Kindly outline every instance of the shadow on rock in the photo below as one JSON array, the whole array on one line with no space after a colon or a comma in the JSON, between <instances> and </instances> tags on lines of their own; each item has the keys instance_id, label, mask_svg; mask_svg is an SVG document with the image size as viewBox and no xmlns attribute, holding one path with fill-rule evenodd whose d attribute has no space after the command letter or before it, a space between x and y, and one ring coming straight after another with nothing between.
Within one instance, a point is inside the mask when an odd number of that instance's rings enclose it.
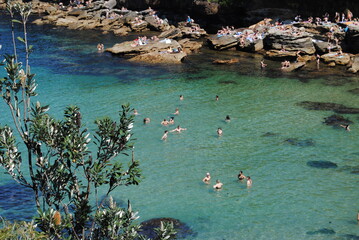
<instances>
[{"instance_id":1,"label":"shadow on rock","mask_svg":"<svg viewBox=\"0 0 359 240\"><path fill-rule=\"evenodd\" d=\"M324 169L333 168L337 168L338 166L337 164L329 161L309 161L308 160L307 165L311 167Z\"/></svg>"},{"instance_id":2,"label":"shadow on rock","mask_svg":"<svg viewBox=\"0 0 359 240\"><path fill-rule=\"evenodd\" d=\"M332 235L336 233L334 230L326 228L324 228L314 231L309 231L305 234L311 235L324 234L328 235Z\"/></svg>"},{"instance_id":3,"label":"shadow on rock","mask_svg":"<svg viewBox=\"0 0 359 240\"><path fill-rule=\"evenodd\" d=\"M289 144L294 146L305 147L314 146L315 144L314 140L310 139L306 139L302 140L295 138L289 138L284 141L285 142Z\"/></svg>"},{"instance_id":4,"label":"shadow on rock","mask_svg":"<svg viewBox=\"0 0 359 240\"><path fill-rule=\"evenodd\" d=\"M177 219L169 218L155 218L142 222L141 225L142 225L140 233L148 238L155 238L156 234L154 230L155 228L159 228L161 224L161 220L163 222L173 222L174 227L177 232L176 237L176 239L186 239L191 236L196 236L197 234L186 224Z\"/></svg>"}]
</instances>

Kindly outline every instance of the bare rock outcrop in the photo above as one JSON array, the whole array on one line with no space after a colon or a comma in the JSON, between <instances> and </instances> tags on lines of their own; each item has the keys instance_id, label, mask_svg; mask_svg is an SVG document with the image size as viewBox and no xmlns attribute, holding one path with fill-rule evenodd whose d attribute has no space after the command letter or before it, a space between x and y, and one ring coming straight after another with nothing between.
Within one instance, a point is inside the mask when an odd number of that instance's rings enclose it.
<instances>
[{"instance_id":1,"label":"bare rock outcrop","mask_svg":"<svg viewBox=\"0 0 359 240\"><path fill-rule=\"evenodd\" d=\"M321 54L321 59L326 63L330 63L334 62L335 64L342 65L347 65L350 61L350 55L346 53L341 54L337 52L333 52L329 53L326 54L322 55Z\"/></svg>"},{"instance_id":2,"label":"bare rock outcrop","mask_svg":"<svg viewBox=\"0 0 359 240\"><path fill-rule=\"evenodd\" d=\"M295 52L300 51L306 54L315 54L315 48L312 42L311 35L301 29L296 28L289 25L285 30L274 28L269 29L267 36L264 40L265 48L270 49L279 50L284 49L287 51L293 51Z\"/></svg>"}]
</instances>

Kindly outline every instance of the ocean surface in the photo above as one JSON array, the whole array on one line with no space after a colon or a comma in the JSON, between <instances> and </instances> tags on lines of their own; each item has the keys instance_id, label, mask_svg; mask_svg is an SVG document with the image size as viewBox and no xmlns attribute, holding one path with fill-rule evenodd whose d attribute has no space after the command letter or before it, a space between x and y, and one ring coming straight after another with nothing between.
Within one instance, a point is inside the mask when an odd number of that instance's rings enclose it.
<instances>
[{"instance_id":1,"label":"ocean surface","mask_svg":"<svg viewBox=\"0 0 359 240\"><path fill-rule=\"evenodd\" d=\"M135 39L137 35L118 37L94 31L73 31L47 26L31 26L29 28L29 43L35 47L30 62L32 72L36 74L40 102L51 106L49 113L61 119L65 106L75 104L80 107L84 122L90 131L94 130L94 120L104 116L117 117L122 104L129 103L141 113L136 117L133 131L135 140L135 157L140 161L144 178L139 186L119 187L112 195L123 206L130 198L133 208L139 211L140 222L153 218L166 217L176 218L187 224L194 232L184 239L212 240L255 239L359 239L359 226L356 219L359 208L359 116L355 114L342 115L354 122L350 132L323 124L324 118L335 113L328 111L315 111L307 110L296 104L303 101L333 102L343 104L349 107L359 107L359 96L347 91L359 87L359 75L347 75L342 67L338 71L321 66L319 70L313 65L294 73L282 73L279 69L280 63L266 60L268 67L264 71L258 67L263 56L230 51L216 52L204 49L199 53L189 56L182 65L152 65L130 62L125 59L106 53L97 53L96 45L101 42L108 48L118 42ZM6 174L0 173L0 216L13 220L27 220L36 214L28 192L19 187ZM0 13L0 54L12 53L9 19ZM11 119L5 104L0 103L0 125L11 124ZM315 168L307 164L312 161L329 161L337 164L338 168ZM178 125L188 129L179 134L170 133L167 141L160 141L164 131L173 129ZM240 170L253 179L253 186L248 189L245 182L237 181L237 175ZM171 117L178 106L180 113L175 119L175 125L161 126L161 120ZM232 65L213 65L212 60L238 58L239 62ZM224 184L222 191L215 191L212 187L217 178ZM203 184L202 179L208 171L212 177L211 184ZM224 135L218 138L216 131L221 126ZM142 120L149 116L151 123L144 125ZM227 123L223 120L229 114L232 120ZM1 68L0 78L6 73ZM184 101L179 100L180 95L184 95ZM214 101L217 94L220 101Z\"/></svg>"}]
</instances>

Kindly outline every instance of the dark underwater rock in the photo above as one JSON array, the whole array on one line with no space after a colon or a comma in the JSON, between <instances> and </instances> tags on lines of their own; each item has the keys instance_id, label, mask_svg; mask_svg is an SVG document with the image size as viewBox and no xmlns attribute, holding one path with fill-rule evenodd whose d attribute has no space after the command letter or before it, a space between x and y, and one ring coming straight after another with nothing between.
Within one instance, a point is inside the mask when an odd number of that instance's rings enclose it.
<instances>
[{"instance_id":1,"label":"dark underwater rock","mask_svg":"<svg viewBox=\"0 0 359 240\"><path fill-rule=\"evenodd\" d=\"M289 138L285 140L285 142L290 144L290 145L303 147L314 146L315 144L314 140L310 139L306 139L302 140L295 138Z\"/></svg>"},{"instance_id":2,"label":"dark underwater rock","mask_svg":"<svg viewBox=\"0 0 359 240\"><path fill-rule=\"evenodd\" d=\"M345 234L343 235L344 239L349 240L359 240L359 236L357 235L349 234Z\"/></svg>"},{"instance_id":3,"label":"dark underwater rock","mask_svg":"<svg viewBox=\"0 0 359 240\"><path fill-rule=\"evenodd\" d=\"M353 123L353 122L346 118L340 115L335 115L335 114L323 119L325 119L324 123L327 125L333 126L348 125Z\"/></svg>"},{"instance_id":4,"label":"dark underwater rock","mask_svg":"<svg viewBox=\"0 0 359 240\"><path fill-rule=\"evenodd\" d=\"M324 234L328 235L332 235L336 233L334 230L326 228L321 228L323 229L320 229L316 231L308 231L307 234L309 235Z\"/></svg>"},{"instance_id":5,"label":"dark underwater rock","mask_svg":"<svg viewBox=\"0 0 359 240\"><path fill-rule=\"evenodd\" d=\"M337 168L338 166L337 164L329 161L308 161L307 164L308 166L316 168L320 168L324 169L331 168Z\"/></svg>"},{"instance_id":6,"label":"dark underwater rock","mask_svg":"<svg viewBox=\"0 0 359 240\"><path fill-rule=\"evenodd\" d=\"M348 92L353 93L351 94L359 95L359 88L355 88L355 89L348 90Z\"/></svg>"},{"instance_id":7,"label":"dark underwater rock","mask_svg":"<svg viewBox=\"0 0 359 240\"><path fill-rule=\"evenodd\" d=\"M155 228L159 228L161 224L161 220L163 222L173 222L174 228L177 230L176 239L185 239L189 237L190 236L195 236L196 234L188 225L184 223L177 219L169 218L154 218L149 220L148 220L141 223L141 229L140 233L148 238L152 238L153 239L156 235L154 230Z\"/></svg>"},{"instance_id":8,"label":"dark underwater rock","mask_svg":"<svg viewBox=\"0 0 359 240\"><path fill-rule=\"evenodd\" d=\"M359 108L346 107L345 105L341 104L326 102L318 102L306 101L302 101L304 102L297 103L297 105L309 110L318 110L333 111L340 114L355 114L359 113Z\"/></svg>"},{"instance_id":9,"label":"dark underwater rock","mask_svg":"<svg viewBox=\"0 0 359 240\"><path fill-rule=\"evenodd\" d=\"M0 185L0 208L6 211L1 215L8 220L31 220L34 215L36 214L34 193L31 189L23 186L15 182L11 183L11 182L4 185Z\"/></svg>"},{"instance_id":10,"label":"dark underwater rock","mask_svg":"<svg viewBox=\"0 0 359 240\"><path fill-rule=\"evenodd\" d=\"M279 134L271 132L267 132L262 135L260 136L263 137L271 137L279 135Z\"/></svg>"}]
</instances>

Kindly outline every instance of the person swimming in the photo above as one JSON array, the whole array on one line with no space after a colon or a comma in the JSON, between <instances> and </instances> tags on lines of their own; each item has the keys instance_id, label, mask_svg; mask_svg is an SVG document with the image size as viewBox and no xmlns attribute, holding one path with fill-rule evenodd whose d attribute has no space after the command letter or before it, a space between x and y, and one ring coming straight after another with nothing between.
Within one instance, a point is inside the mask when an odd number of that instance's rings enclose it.
<instances>
[{"instance_id":1,"label":"person swimming","mask_svg":"<svg viewBox=\"0 0 359 240\"><path fill-rule=\"evenodd\" d=\"M175 112L172 114L176 115L179 115L179 108L176 108Z\"/></svg>"},{"instance_id":2,"label":"person swimming","mask_svg":"<svg viewBox=\"0 0 359 240\"><path fill-rule=\"evenodd\" d=\"M188 130L185 128L181 128L179 124L175 129L174 129L169 132L178 132L179 133L184 130Z\"/></svg>"},{"instance_id":3,"label":"person swimming","mask_svg":"<svg viewBox=\"0 0 359 240\"><path fill-rule=\"evenodd\" d=\"M339 125L342 127L347 131L351 131L350 130L349 126L351 125L347 124L345 125Z\"/></svg>"},{"instance_id":4,"label":"person swimming","mask_svg":"<svg viewBox=\"0 0 359 240\"><path fill-rule=\"evenodd\" d=\"M161 139L162 140L166 140L168 136L168 131L166 131L168 130L164 131L164 133Z\"/></svg>"},{"instance_id":5,"label":"person swimming","mask_svg":"<svg viewBox=\"0 0 359 240\"><path fill-rule=\"evenodd\" d=\"M172 117L170 118L168 123L170 124L174 124L175 123L174 118L175 117Z\"/></svg>"},{"instance_id":6,"label":"person swimming","mask_svg":"<svg viewBox=\"0 0 359 240\"><path fill-rule=\"evenodd\" d=\"M182 101L183 99L184 101L184 99L183 95L180 95L179 99Z\"/></svg>"},{"instance_id":7,"label":"person swimming","mask_svg":"<svg viewBox=\"0 0 359 240\"><path fill-rule=\"evenodd\" d=\"M161 123L161 125L168 125L169 123L170 122L166 119L164 119Z\"/></svg>"},{"instance_id":8,"label":"person swimming","mask_svg":"<svg viewBox=\"0 0 359 240\"><path fill-rule=\"evenodd\" d=\"M143 121L144 124L150 123L150 118L144 118Z\"/></svg>"},{"instance_id":9,"label":"person swimming","mask_svg":"<svg viewBox=\"0 0 359 240\"><path fill-rule=\"evenodd\" d=\"M231 119L229 115L227 115L225 119L226 122L230 122Z\"/></svg>"},{"instance_id":10,"label":"person swimming","mask_svg":"<svg viewBox=\"0 0 359 240\"><path fill-rule=\"evenodd\" d=\"M219 101L219 96L217 94L215 100L218 101Z\"/></svg>"},{"instance_id":11,"label":"person swimming","mask_svg":"<svg viewBox=\"0 0 359 240\"><path fill-rule=\"evenodd\" d=\"M139 115L138 111L135 109L133 109L133 115Z\"/></svg>"},{"instance_id":12,"label":"person swimming","mask_svg":"<svg viewBox=\"0 0 359 240\"><path fill-rule=\"evenodd\" d=\"M217 131L218 136L222 136L223 132L224 131L220 128L218 128Z\"/></svg>"},{"instance_id":13,"label":"person swimming","mask_svg":"<svg viewBox=\"0 0 359 240\"><path fill-rule=\"evenodd\" d=\"M240 171L237 177L238 177L239 180L242 180L246 178L246 176L242 173L244 172Z\"/></svg>"},{"instance_id":14,"label":"person swimming","mask_svg":"<svg viewBox=\"0 0 359 240\"><path fill-rule=\"evenodd\" d=\"M210 173L207 173L205 177L204 177L202 181L205 183L209 184L209 182L211 178Z\"/></svg>"},{"instance_id":15,"label":"person swimming","mask_svg":"<svg viewBox=\"0 0 359 240\"><path fill-rule=\"evenodd\" d=\"M212 187L215 189L222 189L223 185L224 184L219 181L221 180L216 180L216 184Z\"/></svg>"},{"instance_id":16,"label":"person swimming","mask_svg":"<svg viewBox=\"0 0 359 240\"><path fill-rule=\"evenodd\" d=\"M252 180L249 175L247 178L247 187L251 187L252 185Z\"/></svg>"}]
</instances>

